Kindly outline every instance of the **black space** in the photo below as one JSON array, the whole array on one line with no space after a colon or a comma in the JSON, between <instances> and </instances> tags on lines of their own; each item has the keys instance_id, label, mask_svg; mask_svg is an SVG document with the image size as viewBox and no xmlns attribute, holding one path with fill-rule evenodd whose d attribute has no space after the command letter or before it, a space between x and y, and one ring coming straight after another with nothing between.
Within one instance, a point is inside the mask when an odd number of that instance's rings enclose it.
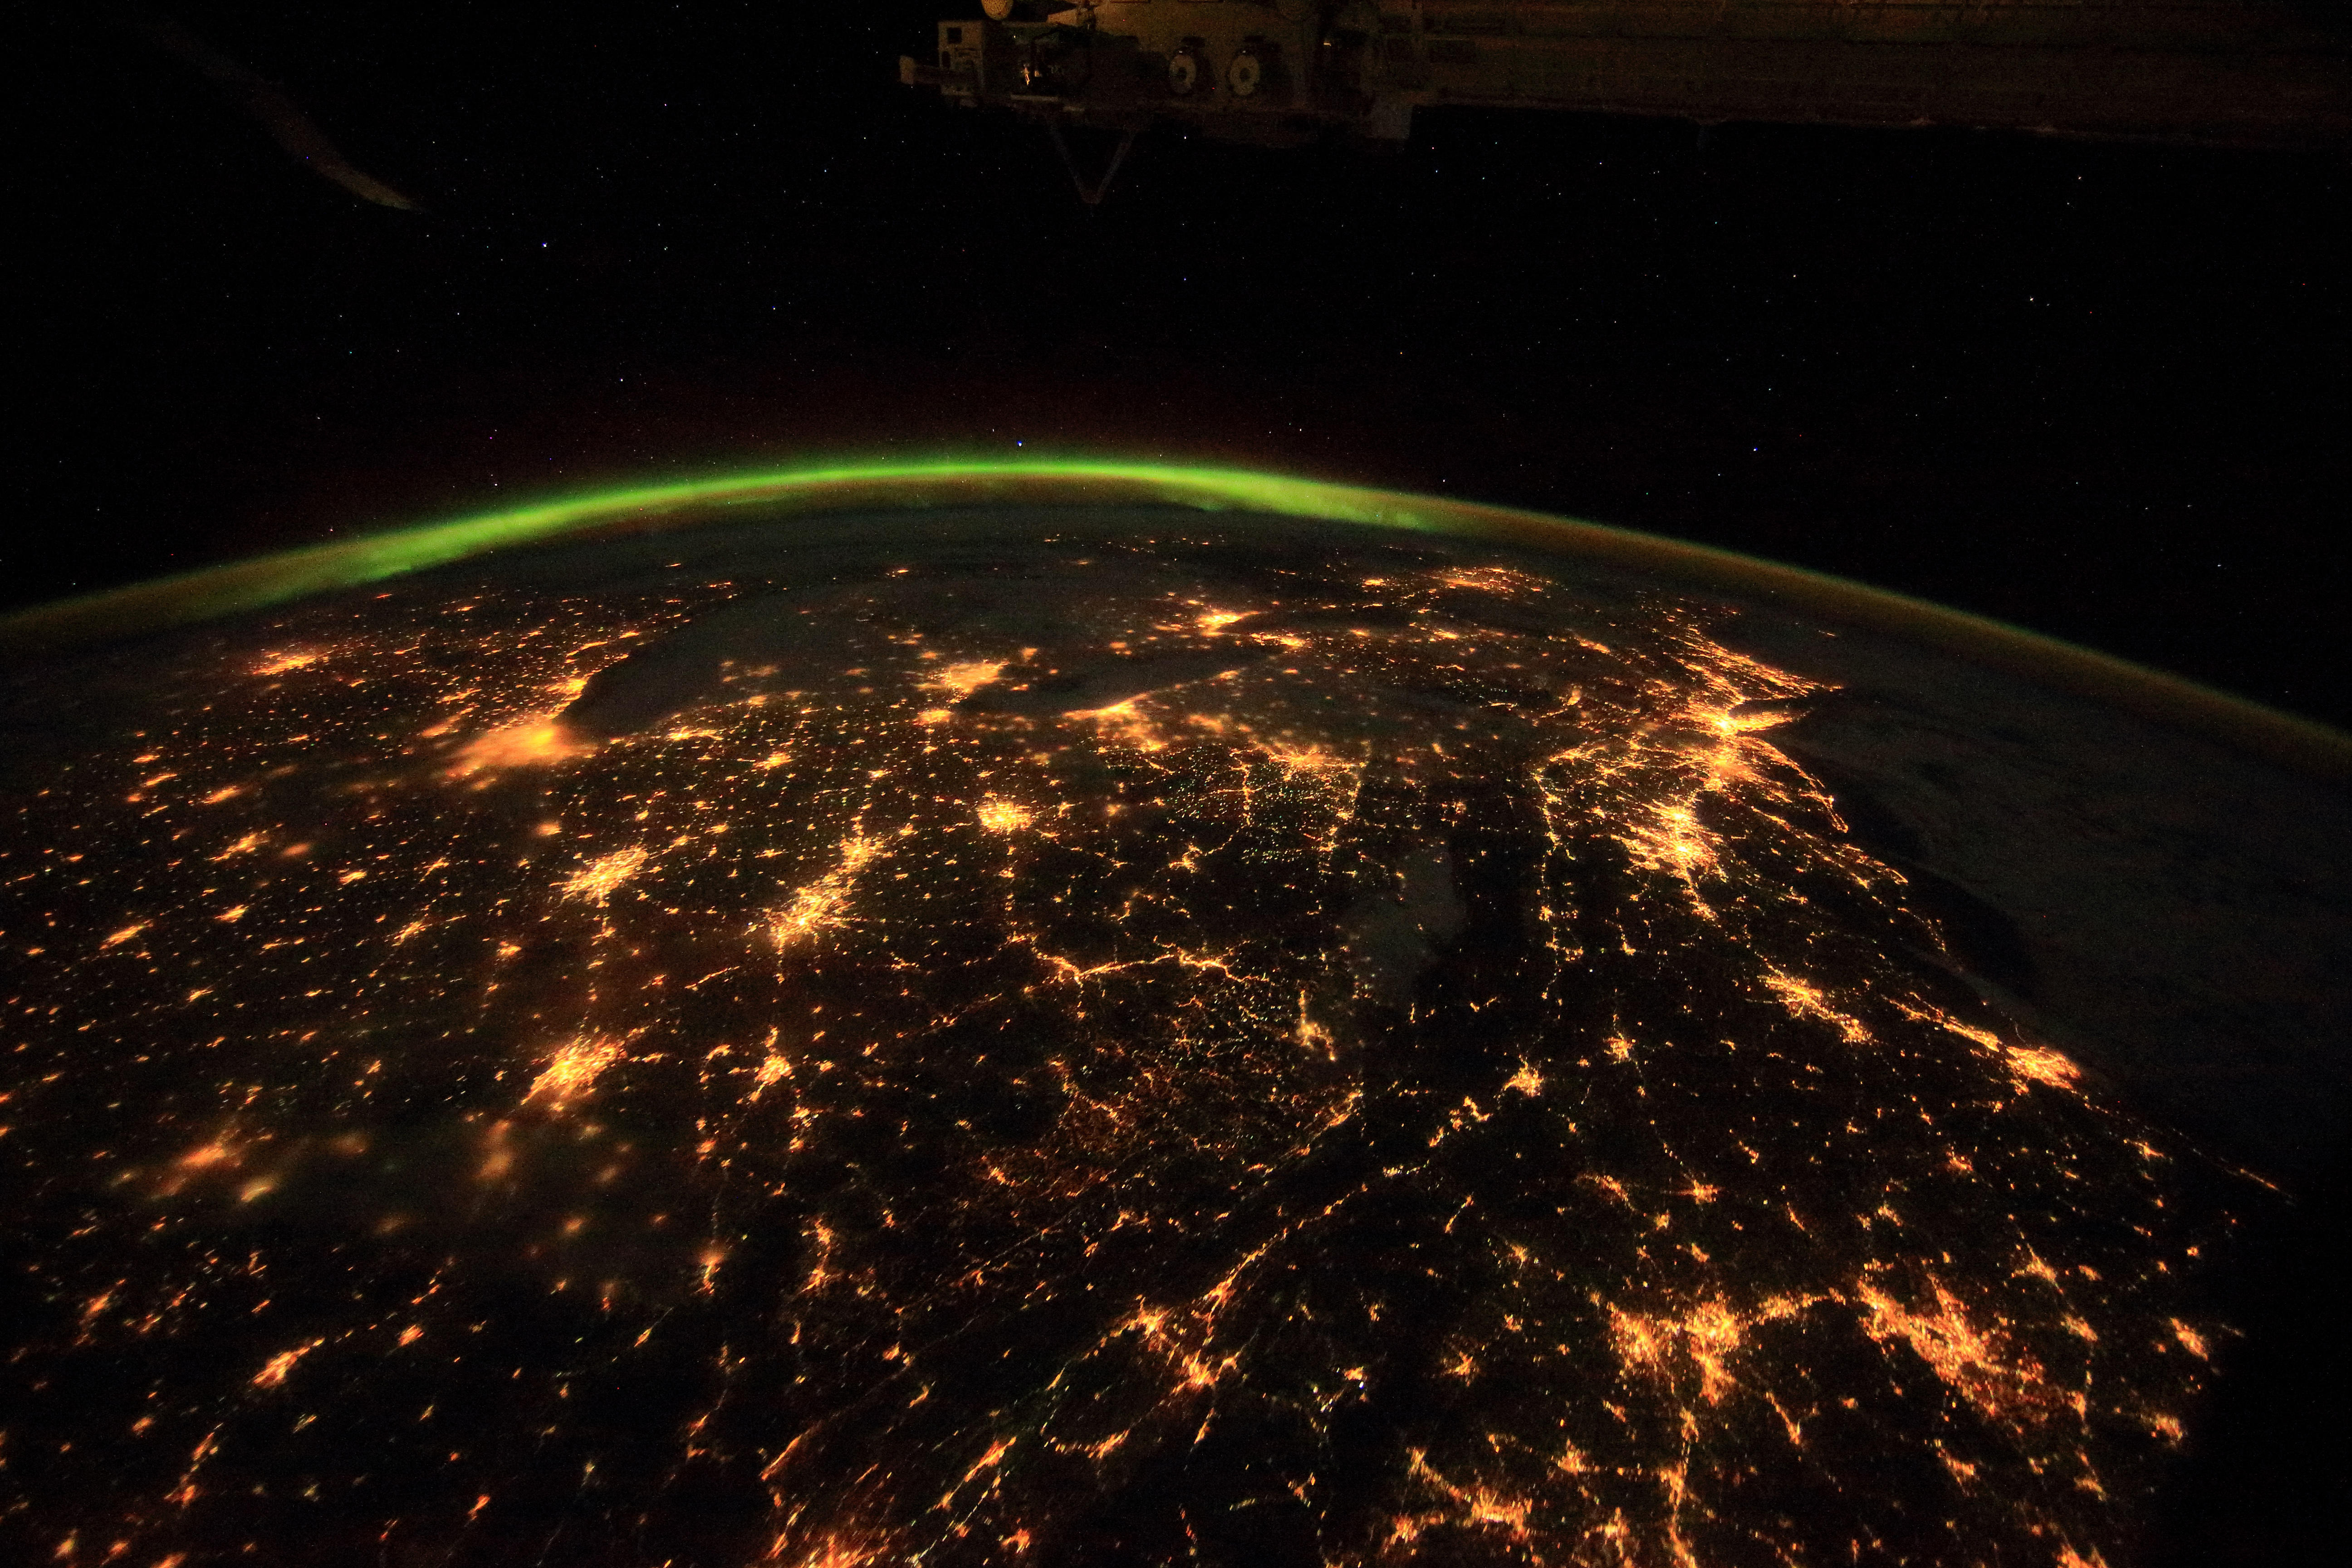
<instances>
[{"instance_id":1,"label":"black space","mask_svg":"<svg viewBox=\"0 0 2352 1568\"><path fill-rule=\"evenodd\" d=\"M33 405L1 569L10 604L352 529L414 521L606 479L839 453L1031 450L1234 461L1541 507L1789 559L2017 621L2342 724L2352 693L2332 668L2346 555L2347 169L2330 157L2063 143L1958 132L1882 132L1458 111L1425 113L1408 149L1266 152L1161 135L1145 142L1108 205L1084 210L1039 131L897 86L895 57L925 49L945 0L622 8L362 4L176 5L179 21L289 90L359 167L417 198L423 216L370 205L296 164L214 84L93 8L55 8L31 21L18 76L36 128L17 205L16 379Z\"/></svg>"}]
</instances>

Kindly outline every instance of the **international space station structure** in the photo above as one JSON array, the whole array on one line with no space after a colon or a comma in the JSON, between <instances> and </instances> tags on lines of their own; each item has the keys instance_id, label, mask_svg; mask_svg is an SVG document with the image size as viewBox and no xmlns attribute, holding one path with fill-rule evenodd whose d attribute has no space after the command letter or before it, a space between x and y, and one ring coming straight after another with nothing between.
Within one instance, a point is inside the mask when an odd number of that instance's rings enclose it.
<instances>
[{"instance_id":1,"label":"international space station structure","mask_svg":"<svg viewBox=\"0 0 2352 1568\"><path fill-rule=\"evenodd\" d=\"M2345 148L2352 139L2352 8L2330 0L984 0L985 16L940 22L933 58L902 59L901 78L968 105L1005 107L1045 121L1133 133L1154 121L1183 122L1210 136L1291 145L1336 129L1381 139L1406 137L1416 108L1461 105L1676 117L1703 123L1755 120L1885 127L1954 125L2071 136L2229 145Z\"/></svg>"}]
</instances>

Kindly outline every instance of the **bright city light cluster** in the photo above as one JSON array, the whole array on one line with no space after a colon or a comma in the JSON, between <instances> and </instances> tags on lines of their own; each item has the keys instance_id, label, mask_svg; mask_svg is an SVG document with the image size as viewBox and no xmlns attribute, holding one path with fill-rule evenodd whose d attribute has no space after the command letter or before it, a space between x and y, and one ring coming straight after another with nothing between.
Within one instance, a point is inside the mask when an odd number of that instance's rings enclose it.
<instances>
[{"instance_id":1,"label":"bright city light cluster","mask_svg":"<svg viewBox=\"0 0 2352 1568\"><path fill-rule=\"evenodd\" d=\"M0 1114L22 1269L11 1282L7 1529L58 1563L2112 1563L2192 1412L2221 1327L2196 1316L2189 1286L2256 1189L2100 1102L2070 1060L1980 1002L1895 873L1851 843L1832 799L1772 742L1814 689L1718 642L1725 611L1429 546L1274 552L1201 529L1060 541L811 580L681 572L596 591L426 578L173 645L114 742L37 766L0 845L9 1056Z\"/></svg>"}]
</instances>

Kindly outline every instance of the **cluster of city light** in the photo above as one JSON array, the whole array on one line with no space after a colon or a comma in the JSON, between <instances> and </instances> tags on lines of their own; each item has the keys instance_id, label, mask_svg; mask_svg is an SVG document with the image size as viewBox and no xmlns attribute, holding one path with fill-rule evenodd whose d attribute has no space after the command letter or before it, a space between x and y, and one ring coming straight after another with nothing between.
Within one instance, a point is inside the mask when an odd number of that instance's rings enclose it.
<instances>
[{"instance_id":1,"label":"cluster of city light","mask_svg":"<svg viewBox=\"0 0 2352 1568\"><path fill-rule=\"evenodd\" d=\"M10 1143L34 1152L47 1242L37 1281L59 1314L18 1349L31 1365L138 1354L164 1370L12 1429L12 1459L84 1479L39 1505L57 1562L163 1563L275 1551L321 1519L440 1561L488 1561L548 1533L557 1474L584 1516L628 1511L654 1559L716 1560L686 1498L732 1497L728 1552L793 1564L982 1562L1084 1544L1239 1561L1243 1540L1312 1542L1315 1561L1832 1562L1878 1551L2089 1564L2130 1528L2129 1502L2182 1434L2215 1330L2183 1303L2235 1189L2084 1091L2073 1063L1975 1000L1926 921L1771 732L1815 688L1725 647L1717 610L1674 601L1594 603L1521 565L1403 557L1225 582L1130 538L1024 568L1024 621L937 623L903 570L822 590L826 655L747 653L673 716L608 738L565 718L599 672L711 610L772 591L738 574L587 595L496 585L443 603L425 584L189 646L163 671L134 744L60 763L18 806L0 934L19 957ZM596 1403L595 1388L645 1386L657 1409Z\"/></svg>"}]
</instances>

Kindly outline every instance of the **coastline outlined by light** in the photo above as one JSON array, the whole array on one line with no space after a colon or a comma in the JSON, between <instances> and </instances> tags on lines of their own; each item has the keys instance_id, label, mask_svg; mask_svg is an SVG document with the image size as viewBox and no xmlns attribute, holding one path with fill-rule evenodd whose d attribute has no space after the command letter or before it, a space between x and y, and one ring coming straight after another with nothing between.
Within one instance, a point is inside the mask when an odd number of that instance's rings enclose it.
<instances>
[{"instance_id":1,"label":"coastline outlined by light","mask_svg":"<svg viewBox=\"0 0 2352 1568\"><path fill-rule=\"evenodd\" d=\"M0 932L26 939L7 1114L37 1300L11 1352L41 1380L8 1432L38 1550L64 1562L333 1561L353 1550L469 1565L635 1555L690 1564L936 1563L1834 1562L1890 1538L1913 1560L2100 1561L2194 1423L2223 1318L2196 1294L2263 1191L2107 1097L2088 1065L1971 990L1899 868L1873 858L1784 739L1822 683L1716 639L1747 611L1426 533L1381 537L1243 512L997 505L938 527L854 512L674 541L484 562L30 671L45 699L128 683L97 739L34 752L0 889Z\"/></svg>"},{"instance_id":2,"label":"coastline outlined by light","mask_svg":"<svg viewBox=\"0 0 2352 1568\"><path fill-rule=\"evenodd\" d=\"M362 534L88 595L0 616L0 657L28 654L236 615L517 548L561 541L709 525L728 509L760 507L763 520L981 506L1157 505L1320 521L1474 539L1701 583L1804 614L1919 643L2327 778L2352 778L2352 735L2060 639L1815 571L1694 542L1517 508L1248 469L1107 459L1024 458L854 462L750 469L649 484L610 487L457 519Z\"/></svg>"}]
</instances>

